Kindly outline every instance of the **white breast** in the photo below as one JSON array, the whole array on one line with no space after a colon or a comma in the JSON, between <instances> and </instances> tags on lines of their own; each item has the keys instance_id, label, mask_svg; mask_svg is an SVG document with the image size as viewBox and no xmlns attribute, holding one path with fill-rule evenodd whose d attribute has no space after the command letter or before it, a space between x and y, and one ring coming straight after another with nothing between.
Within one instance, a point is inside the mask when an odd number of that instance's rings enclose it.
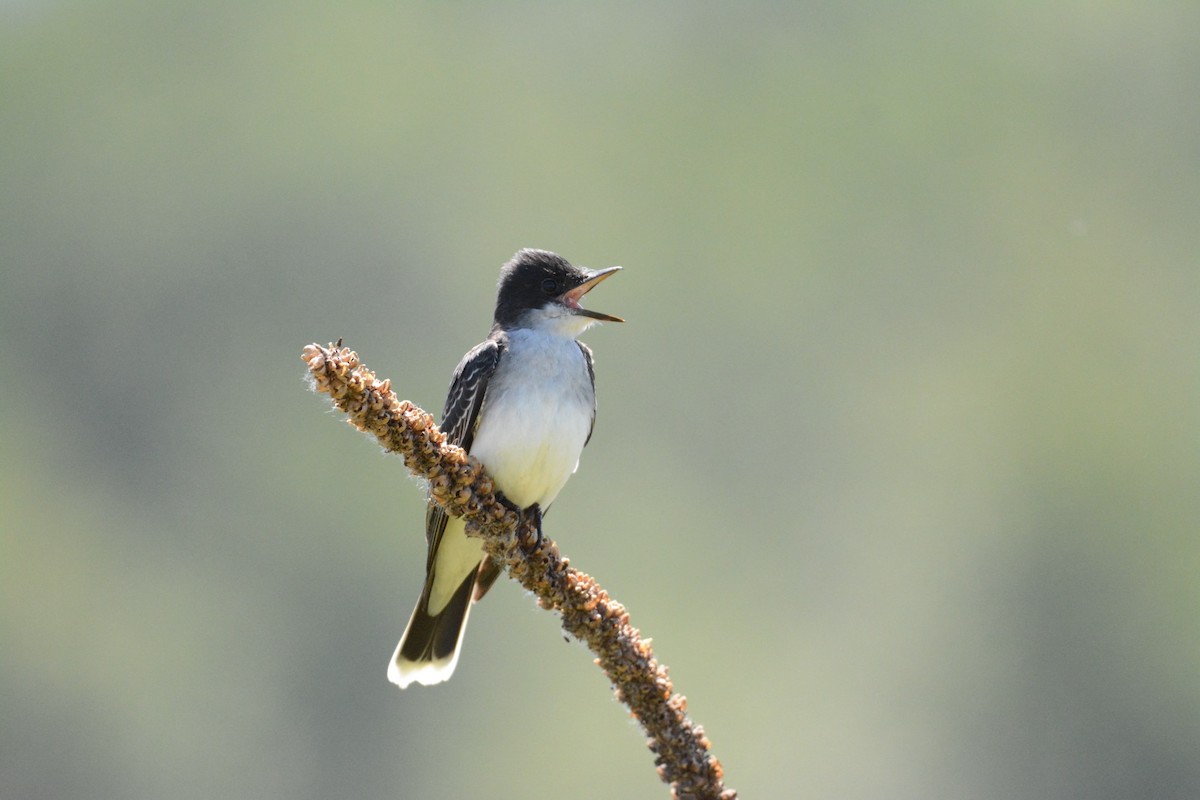
<instances>
[{"instance_id":1,"label":"white breast","mask_svg":"<svg viewBox=\"0 0 1200 800\"><path fill-rule=\"evenodd\" d=\"M589 434L594 406L594 395L584 356L573 338L534 330L520 329L510 332L508 346L488 387L471 451L480 460L506 497L524 508L538 502L543 508L551 503L578 465L579 457Z\"/></svg>"}]
</instances>

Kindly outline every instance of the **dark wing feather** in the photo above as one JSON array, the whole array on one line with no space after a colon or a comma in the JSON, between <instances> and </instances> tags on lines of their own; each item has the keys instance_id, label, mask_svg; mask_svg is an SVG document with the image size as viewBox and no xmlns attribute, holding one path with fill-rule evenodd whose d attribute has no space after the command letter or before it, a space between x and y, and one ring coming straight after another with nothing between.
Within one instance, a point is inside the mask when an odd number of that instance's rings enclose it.
<instances>
[{"instance_id":1,"label":"dark wing feather","mask_svg":"<svg viewBox=\"0 0 1200 800\"><path fill-rule=\"evenodd\" d=\"M576 341L584 356L591 385L593 400L591 420L588 436L585 442L585 446L590 440L594 428L596 412L595 391L595 382L594 361L592 352L588 346L581 342Z\"/></svg>"},{"instance_id":2,"label":"dark wing feather","mask_svg":"<svg viewBox=\"0 0 1200 800\"><path fill-rule=\"evenodd\" d=\"M469 451L475 434L479 411L484 399L489 381L497 366L505 347L503 336L494 336L484 341L466 354L455 369L442 415L441 430L448 436L448 441ZM434 556L447 522L447 514L439 507L431 502L427 509L426 532L428 548L427 571L432 569Z\"/></svg>"},{"instance_id":3,"label":"dark wing feather","mask_svg":"<svg viewBox=\"0 0 1200 800\"><path fill-rule=\"evenodd\" d=\"M500 338L489 338L467 353L455 370L442 414L441 429L449 437L449 441L469 451L473 440L478 414L490 379L495 370L505 346Z\"/></svg>"}]
</instances>

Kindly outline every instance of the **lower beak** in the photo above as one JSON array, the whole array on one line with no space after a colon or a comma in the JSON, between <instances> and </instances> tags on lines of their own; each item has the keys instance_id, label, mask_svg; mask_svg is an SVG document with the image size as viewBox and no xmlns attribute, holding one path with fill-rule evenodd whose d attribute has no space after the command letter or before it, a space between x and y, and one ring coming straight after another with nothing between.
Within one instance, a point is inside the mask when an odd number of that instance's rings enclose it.
<instances>
[{"instance_id":1,"label":"lower beak","mask_svg":"<svg viewBox=\"0 0 1200 800\"><path fill-rule=\"evenodd\" d=\"M581 307L579 303L583 296L600 283L621 269L620 265L607 268L592 271L587 279L577 287L565 293L562 297L563 302L577 314L602 321L619 322L626 321L619 317Z\"/></svg>"}]
</instances>

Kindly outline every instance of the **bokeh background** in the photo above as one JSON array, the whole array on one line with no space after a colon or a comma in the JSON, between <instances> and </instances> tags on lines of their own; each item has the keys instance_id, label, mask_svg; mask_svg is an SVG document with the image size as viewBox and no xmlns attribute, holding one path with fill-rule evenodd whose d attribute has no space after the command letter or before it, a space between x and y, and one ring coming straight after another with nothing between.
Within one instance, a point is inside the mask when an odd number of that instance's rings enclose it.
<instances>
[{"instance_id":1,"label":"bokeh background","mask_svg":"<svg viewBox=\"0 0 1200 800\"><path fill-rule=\"evenodd\" d=\"M300 350L341 336L405 397L436 411L458 357L487 333L497 269L519 246L549 247L586 266L625 265L591 302L630 321L586 334L598 358L600 414L594 439L546 525L568 555L626 604L667 665L743 797L931 798L1194 798L1200 795L1200 72L1197 3L469 3L213 4L5 0L0 18L0 798L663 798L648 751L588 655L511 583L502 582L475 612L459 671L446 687L396 691L384 671L423 578L422 497L403 469L306 391Z\"/></svg>"}]
</instances>

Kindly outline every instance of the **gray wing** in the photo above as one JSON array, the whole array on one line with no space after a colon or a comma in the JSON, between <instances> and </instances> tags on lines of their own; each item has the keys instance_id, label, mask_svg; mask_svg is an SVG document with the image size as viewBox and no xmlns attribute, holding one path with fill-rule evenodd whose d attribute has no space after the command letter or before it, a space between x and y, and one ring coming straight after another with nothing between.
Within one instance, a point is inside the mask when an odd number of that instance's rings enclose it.
<instances>
[{"instance_id":1,"label":"gray wing","mask_svg":"<svg viewBox=\"0 0 1200 800\"><path fill-rule=\"evenodd\" d=\"M585 442L585 446L590 440L594 428L596 412L595 389L595 382L594 361L592 352L588 346L581 342L576 341L584 356L591 385L593 399L591 421L588 436Z\"/></svg>"},{"instance_id":2,"label":"gray wing","mask_svg":"<svg viewBox=\"0 0 1200 800\"><path fill-rule=\"evenodd\" d=\"M449 441L469 451L471 446L477 425L478 415L490 380L505 348L503 337L488 338L466 354L455 369L442 415L441 429L447 436ZM428 548L427 571L432 567L438 544L446 526L447 518L446 512L432 502L427 508L426 531Z\"/></svg>"}]
</instances>

